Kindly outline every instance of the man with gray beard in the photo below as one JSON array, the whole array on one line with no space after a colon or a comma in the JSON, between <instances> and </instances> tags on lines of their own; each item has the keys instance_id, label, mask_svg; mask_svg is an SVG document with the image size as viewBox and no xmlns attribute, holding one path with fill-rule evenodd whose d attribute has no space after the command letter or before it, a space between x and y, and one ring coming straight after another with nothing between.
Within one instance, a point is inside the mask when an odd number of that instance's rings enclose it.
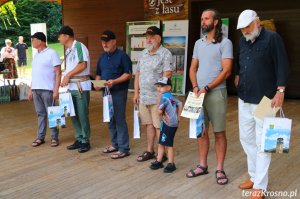
<instances>
[{"instance_id":1,"label":"man with gray beard","mask_svg":"<svg viewBox=\"0 0 300 199\"><path fill-rule=\"evenodd\" d=\"M147 148L142 154L137 157L137 161L140 162L146 161L155 158L154 145L155 137L159 137L161 121L160 114L159 116L158 111L157 100L159 97L155 84L160 78L164 77L171 78L174 68L172 64L172 55L170 51L162 46L162 30L155 26L149 26L144 34L146 38L146 46L147 48L142 51L138 60L137 69L135 74L134 89L134 94L133 101L135 105L138 105L140 113L141 124L146 126L147 136ZM167 158L164 154L163 162L167 160Z\"/></svg>"},{"instance_id":2,"label":"man with gray beard","mask_svg":"<svg viewBox=\"0 0 300 199\"><path fill-rule=\"evenodd\" d=\"M253 188L251 199L258 198L263 198L263 191L267 190L268 180L268 171L271 160L271 154L267 153L261 152L261 138L263 130L263 121L252 115L261 99L266 96L272 100L272 107L282 107L284 99L285 89L287 83L289 66L287 55L284 45L281 38L277 33L266 30L260 26L261 22L255 11L251 10L245 10L240 15L238 21L237 29L241 29L243 36L240 40L238 54L236 58L236 70L235 85L237 88L239 100L238 104L239 110L239 123L240 141L247 156L248 171L250 179L239 186L242 189L249 189Z\"/></svg>"}]
</instances>

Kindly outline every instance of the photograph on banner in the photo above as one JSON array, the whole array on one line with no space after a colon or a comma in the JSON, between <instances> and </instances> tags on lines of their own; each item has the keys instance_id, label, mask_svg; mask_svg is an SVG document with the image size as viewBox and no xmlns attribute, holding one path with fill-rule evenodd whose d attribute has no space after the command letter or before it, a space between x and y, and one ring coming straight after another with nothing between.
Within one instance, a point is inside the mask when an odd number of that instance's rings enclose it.
<instances>
[{"instance_id":1,"label":"photograph on banner","mask_svg":"<svg viewBox=\"0 0 300 199\"><path fill-rule=\"evenodd\" d=\"M130 90L134 89L134 77L137 67L138 57L139 59L140 54L146 47L146 39L144 35L143 35L146 31L148 27L152 26L156 26L160 28L160 21L136 21L132 22L127 22L126 25L126 52L130 57L132 61L133 66L132 64L133 73L131 81L130 79L129 90Z\"/></svg>"},{"instance_id":2,"label":"photograph on banner","mask_svg":"<svg viewBox=\"0 0 300 199\"><path fill-rule=\"evenodd\" d=\"M186 118L193 119L198 119L200 115L202 107L203 101L204 101L205 93L200 94L200 95L198 98L193 92L189 92L187 99L184 105L183 110L181 114L181 116Z\"/></svg>"},{"instance_id":3,"label":"photograph on banner","mask_svg":"<svg viewBox=\"0 0 300 199\"><path fill-rule=\"evenodd\" d=\"M188 19L188 7L189 3L188 0L144 0L144 18L147 20L171 20Z\"/></svg>"},{"instance_id":4,"label":"photograph on banner","mask_svg":"<svg viewBox=\"0 0 300 199\"><path fill-rule=\"evenodd\" d=\"M223 35L227 38L228 38L229 28L229 18L222 18L222 29Z\"/></svg>"},{"instance_id":5,"label":"photograph on banner","mask_svg":"<svg viewBox=\"0 0 300 199\"><path fill-rule=\"evenodd\" d=\"M188 33L188 20L174 20L170 21L162 21L163 37L163 46L171 51L173 60L172 61L173 66L175 70L174 71L172 77L172 88L171 92L175 95L185 95L185 89L187 61Z\"/></svg>"}]
</instances>

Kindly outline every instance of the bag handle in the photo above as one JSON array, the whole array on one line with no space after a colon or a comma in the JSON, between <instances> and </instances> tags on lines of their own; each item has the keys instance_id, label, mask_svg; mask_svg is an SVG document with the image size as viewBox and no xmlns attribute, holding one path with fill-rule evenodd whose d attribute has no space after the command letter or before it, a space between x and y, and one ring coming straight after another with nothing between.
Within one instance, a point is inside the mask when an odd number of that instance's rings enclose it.
<instances>
[{"instance_id":1,"label":"bag handle","mask_svg":"<svg viewBox=\"0 0 300 199\"><path fill-rule=\"evenodd\" d=\"M285 115L281 106L280 111L280 116L281 118L285 118Z\"/></svg>"},{"instance_id":2,"label":"bag handle","mask_svg":"<svg viewBox=\"0 0 300 199\"><path fill-rule=\"evenodd\" d=\"M279 110L280 112L280 116L281 118L285 118L285 115L281 106ZM274 117L276 117L276 108L274 105L273 109Z\"/></svg>"},{"instance_id":3,"label":"bag handle","mask_svg":"<svg viewBox=\"0 0 300 199\"><path fill-rule=\"evenodd\" d=\"M55 103L55 99L53 99L52 102L52 107L53 107Z\"/></svg>"},{"instance_id":4,"label":"bag handle","mask_svg":"<svg viewBox=\"0 0 300 199\"><path fill-rule=\"evenodd\" d=\"M108 87L109 86L105 86L104 96L111 95L110 91Z\"/></svg>"},{"instance_id":5,"label":"bag handle","mask_svg":"<svg viewBox=\"0 0 300 199\"><path fill-rule=\"evenodd\" d=\"M136 104L134 104L134 111L139 111L139 106Z\"/></svg>"}]
</instances>

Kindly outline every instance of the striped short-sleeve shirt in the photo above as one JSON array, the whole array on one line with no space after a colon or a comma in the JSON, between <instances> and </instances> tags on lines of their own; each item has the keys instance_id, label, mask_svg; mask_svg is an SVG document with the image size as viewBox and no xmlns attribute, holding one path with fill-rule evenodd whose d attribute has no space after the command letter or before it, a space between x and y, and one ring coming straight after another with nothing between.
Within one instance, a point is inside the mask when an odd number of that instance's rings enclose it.
<instances>
[{"instance_id":1,"label":"striped short-sleeve shirt","mask_svg":"<svg viewBox=\"0 0 300 199\"><path fill-rule=\"evenodd\" d=\"M81 76L90 75L90 59L88 50L86 46L80 42L74 40L72 47L67 49L66 54L66 74L74 69L78 64L82 62L86 62L87 64L87 66L85 70L78 74L75 75L77 76ZM91 82L89 81L83 81L85 82L81 82L81 86L84 91L90 91L91 89ZM78 90L76 83L70 83L69 86L69 90Z\"/></svg>"}]
</instances>

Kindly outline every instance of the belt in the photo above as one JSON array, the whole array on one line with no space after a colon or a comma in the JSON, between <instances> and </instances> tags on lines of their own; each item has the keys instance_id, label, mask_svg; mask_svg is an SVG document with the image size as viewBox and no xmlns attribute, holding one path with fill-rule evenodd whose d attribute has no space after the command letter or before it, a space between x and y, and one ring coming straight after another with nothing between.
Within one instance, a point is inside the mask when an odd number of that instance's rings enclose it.
<instances>
[{"instance_id":1,"label":"belt","mask_svg":"<svg viewBox=\"0 0 300 199\"><path fill-rule=\"evenodd\" d=\"M83 90L82 91L82 87L80 83L80 82L84 82L90 80L90 76L88 75L85 75L81 76L73 76L69 79L69 83L76 83L79 93L82 94Z\"/></svg>"}]
</instances>

